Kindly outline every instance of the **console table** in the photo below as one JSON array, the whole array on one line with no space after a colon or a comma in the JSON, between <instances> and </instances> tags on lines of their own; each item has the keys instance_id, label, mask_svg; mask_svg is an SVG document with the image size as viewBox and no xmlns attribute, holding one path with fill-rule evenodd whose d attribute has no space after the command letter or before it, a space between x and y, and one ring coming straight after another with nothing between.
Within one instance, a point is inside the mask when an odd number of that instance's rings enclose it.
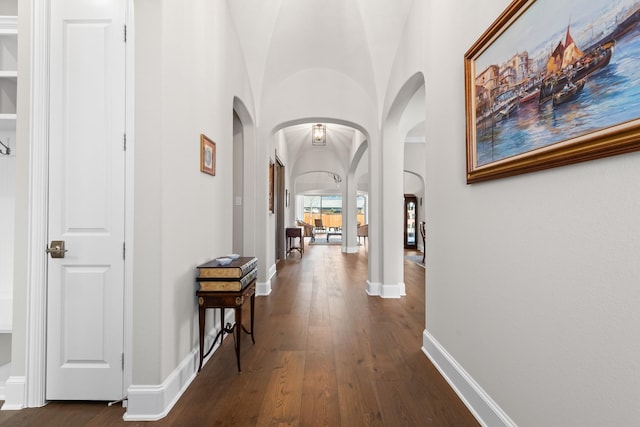
<instances>
[{"instance_id":1,"label":"console table","mask_svg":"<svg viewBox=\"0 0 640 427\"><path fill-rule=\"evenodd\" d=\"M299 251L301 256L304 252L304 244L303 229L300 227L292 227L286 228L287 248L287 255L289 255L291 251L295 250ZM296 238L299 238L300 244L299 246L295 246L295 242Z\"/></svg>"},{"instance_id":2,"label":"console table","mask_svg":"<svg viewBox=\"0 0 640 427\"><path fill-rule=\"evenodd\" d=\"M200 348L198 373L202 368L203 360L212 350L219 337L224 338L224 333L233 333L238 372L241 372L240 358L241 338L241 331L243 331L251 336L252 341L255 345L254 333L254 315L255 293L256 280L255 279L243 289L236 291L204 291L200 290L196 292L198 298L199 312L199 342ZM206 309L217 308L221 309L221 329L211 346L205 354L204 349L205 321ZM248 298L250 301L250 330L247 330L242 323L242 307ZM224 319L225 308L232 308L235 312L235 325L223 325Z\"/></svg>"}]
</instances>

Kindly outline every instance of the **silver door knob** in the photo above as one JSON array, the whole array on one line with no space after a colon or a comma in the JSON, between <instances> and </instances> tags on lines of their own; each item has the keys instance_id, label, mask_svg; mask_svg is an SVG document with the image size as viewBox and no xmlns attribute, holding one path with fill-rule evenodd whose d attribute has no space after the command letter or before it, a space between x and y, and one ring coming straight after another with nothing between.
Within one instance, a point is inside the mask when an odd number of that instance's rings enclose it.
<instances>
[{"instance_id":1,"label":"silver door knob","mask_svg":"<svg viewBox=\"0 0 640 427\"><path fill-rule=\"evenodd\" d=\"M46 248L46 252L51 255L52 258L64 258L67 251L65 248L65 241L52 241L49 247Z\"/></svg>"}]
</instances>

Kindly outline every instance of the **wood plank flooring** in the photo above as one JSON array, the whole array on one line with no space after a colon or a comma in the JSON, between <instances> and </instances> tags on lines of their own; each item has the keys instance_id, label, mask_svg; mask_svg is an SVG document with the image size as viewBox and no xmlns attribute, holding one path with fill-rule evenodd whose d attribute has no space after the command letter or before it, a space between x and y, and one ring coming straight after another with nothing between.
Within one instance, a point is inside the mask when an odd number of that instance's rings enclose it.
<instances>
[{"instance_id":1,"label":"wood plank flooring","mask_svg":"<svg viewBox=\"0 0 640 427\"><path fill-rule=\"evenodd\" d=\"M232 338L228 337L167 416L156 422L123 422L125 409L119 406L108 407L104 402L52 402L42 408L31 408L18 411L0 411L0 426L93 426L332 426L479 426L477 422L421 350L425 316L424 269L413 262L405 261L405 280L407 296L401 299L385 299L367 296L365 289L367 274L366 246L356 254L343 254L339 246L308 246L302 258L296 251L279 263L271 296L256 298L255 346L244 333L241 353L242 373L237 372Z\"/></svg>"}]
</instances>

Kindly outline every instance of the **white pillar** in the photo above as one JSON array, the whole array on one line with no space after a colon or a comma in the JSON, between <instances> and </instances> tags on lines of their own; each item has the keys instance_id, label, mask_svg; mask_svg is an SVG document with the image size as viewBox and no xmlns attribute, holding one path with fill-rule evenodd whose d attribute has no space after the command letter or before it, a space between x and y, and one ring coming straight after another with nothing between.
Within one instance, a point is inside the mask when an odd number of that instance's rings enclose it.
<instances>
[{"instance_id":1,"label":"white pillar","mask_svg":"<svg viewBox=\"0 0 640 427\"><path fill-rule=\"evenodd\" d=\"M370 295L381 295L382 283L382 253L381 249L383 245L382 224L382 175L381 146L379 134L369 135L370 139L369 144L369 219L368 276L367 293Z\"/></svg>"},{"instance_id":2,"label":"white pillar","mask_svg":"<svg viewBox=\"0 0 640 427\"><path fill-rule=\"evenodd\" d=\"M398 298L405 295L403 251L404 251L403 239L404 179L403 167L404 163L404 143L400 142L396 125L386 126L382 140L382 168L382 194L383 198L382 209L382 240L383 280L381 292L381 296L387 298Z\"/></svg>"},{"instance_id":3,"label":"white pillar","mask_svg":"<svg viewBox=\"0 0 640 427\"><path fill-rule=\"evenodd\" d=\"M354 172L349 172L343 184L342 192L343 206L343 228L342 232L343 242L342 251L348 253L358 253L357 240L357 184Z\"/></svg>"}]
</instances>

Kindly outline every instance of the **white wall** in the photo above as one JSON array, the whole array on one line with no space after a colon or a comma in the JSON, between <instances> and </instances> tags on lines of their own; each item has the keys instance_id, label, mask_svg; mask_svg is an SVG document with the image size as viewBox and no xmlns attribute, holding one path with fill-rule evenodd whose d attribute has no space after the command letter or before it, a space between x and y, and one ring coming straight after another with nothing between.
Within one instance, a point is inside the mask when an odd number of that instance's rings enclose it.
<instances>
[{"instance_id":1,"label":"white wall","mask_svg":"<svg viewBox=\"0 0 640 427\"><path fill-rule=\"evenodd\" d=\"M135 236L133 384L160 384L197 345L198 339L195 273L197 265L215 257L232 252L233 174L233 103L235 95L248 106L252 105L241 56L226 8L226 2L196 0L182 1L135 0L136 32ZM216 176L200 173L200 133L205 134L216 143ZM245 139L245 145L253 143Z\"/></svg>"},{"instance_id":2,"label":"white wall","mask_svg":"<svg viewBox=\"0 0 640 427\"><path fill-rule=\"evenodd\" d=\"M640 340L640 285L640 264L637 260L640 253L640 152L474 185L465 184L465 126L463 54L509 3L505 0L462 0L457 2L437 1L416 4L407 27L408 42L402 44L390 84L390 97L415 71L424 71L426 83L426 197L429 234L427 249L427 281L426 330L520 427L557 425L572 426L635 425L640 417L640 380ZM426 40L419 60L411 58L413 43Z\"/></svg>"}]
</instances>

